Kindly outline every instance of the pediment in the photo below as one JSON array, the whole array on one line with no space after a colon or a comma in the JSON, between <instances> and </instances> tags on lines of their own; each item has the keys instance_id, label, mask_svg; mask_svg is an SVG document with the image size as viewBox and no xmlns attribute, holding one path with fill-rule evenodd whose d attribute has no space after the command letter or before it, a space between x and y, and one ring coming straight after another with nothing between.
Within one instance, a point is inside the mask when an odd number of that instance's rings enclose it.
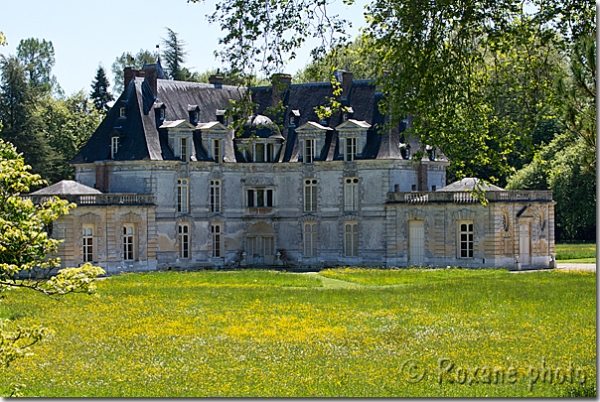
<instances>
[{"instance_id":1,"label":"pediment","mask_svg":"<svg viewBox=\"0 0 600 402\"><path fill-rule=\"evenodd\" d=\"M188 130L193 130L197 128L187 120L183 119L180 120L172 121L165 121L159 128L173 129Z\"/></svg>"},{"instance_id":2,"label":"pediment","mask_svg":"<svg viewBox=\"0 0 600 402\"><path fill-rule=\"evenodd\" d=\"M216 121L212 121L212 122L203 123L199 123L196 127L202 131L203 132L207 131L228 133L230 130L229 128L220 122Z\"/></svg>"},{"instance_id":3,"label":"pediment","mask_svg":"<svg viewBox=\"0 0 600 402\"><path fill-rule=\"evenodd\" d=\"M299 134L304 133L319 131L332 131L333 129L329 127L324 126L316 122L310 121L294 130Z\"/></svg>"},{"instance_id":4,"label":"pediment","mask_svg":"<svg viewBox=\"0 0 600 402\"><path fill-rule=\"evenodd\" d=\"M365 121L360 121L353 119L349 119L334 128L339 131L346 130L353 130L351 131L360 130L364 130L368 129L372 126L371 125Z\"/></svg>"}]
</instances>

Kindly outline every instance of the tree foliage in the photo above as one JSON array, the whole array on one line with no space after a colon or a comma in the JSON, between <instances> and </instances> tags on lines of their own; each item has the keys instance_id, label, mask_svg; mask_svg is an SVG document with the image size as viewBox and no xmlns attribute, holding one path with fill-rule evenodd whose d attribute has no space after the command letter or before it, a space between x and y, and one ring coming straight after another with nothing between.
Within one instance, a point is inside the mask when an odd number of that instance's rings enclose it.
<instances>
[{"instance_id":1,"label":"tree foliage","mask_svg":"<svg viewBox=\"0 0 600 402\"><path fill-rule=\"evenodd\" d=\"M157 55L147 50L140 49L138 53L134 55L129 52L125 52L114 61L111 67L112 72L114 76L114 83L113 90L118 96L124 89L124 77L123 73L125 68L129 67L141 70L145 63L151 64L156 62Z\"/></svg>"},{"instance_id":2,"label":"tree foliage","mask_svg":"<svg viewBox=\"0 0 600 402\"><path fill-rule=\"evenodd\" d=\"M169 78L174 80L185 81L190 81L195 80L193 75L187 68L183 67L187 53L185 50L185 42L181 40L177 33L170 28L166 28L167 32L167 38L163 38L162 42L166 49L163 52L163 56Z\"/></svg>"},{"instance_id":3,"label":"tree foliage","mask_svg":"<svg viewBox=\"0 0 600 402\"><path fill-rule=\"evenodd\" d=\"M57 274L49 278L49 274L60 267L60 259L47 257L56 251L60 241L52 238L47 234L51 223L75 206L57 198L48 201L41 205L35 205L21 194L29 192L31 187L44 184L39 175L31 174L29 166L25 165L23 158L11 144L0 140L0 294L17 287L30 289L51 296L62 295L74 292L92 293L95 289L94 278L104 273L102 269L88 264L78 268L67 268L58 270ZM49 332L41 326L28 327L22 326L8 320L0 320L0 366L8 367L10 363L26 354L31 346L44 337Z\"/></svg>"},{"instance_id":4,"label":"tree foliage","mask_svg":"<svg viewBox=\"0 0 600 402\"><path fill-rule=\"evenodd\" d=\"M21 40L17 48L17 59L27 72L27 80L30 88L41 93L49 93L53 91L58 95L62 95L62 91L55 77L52 73L52 69L55 64L55 54L54 47L51 41L41 40L34 38Z\"/></svg>"},{"instance_id":5,"label":"tree foliage","mask_svg":"<svg viewBox=\"0 0 600 402\"><path fill-rule=\"evenodd\" d=\"M0 61L0 73L2 79L0 83L0 119L2 126L0 133L1 138L14 144L23 154L26 163L32 166L35 172L45 176L51 175L56 159L47 140L44 135L44 122L37 112L39 97L39 93L29 86L26 77L27 71L15 57L3 57Z\"/></svg>"},{"instance_id":6,"label":"tree foliage","mask_svg":"<svg viewBox=\"0 0 600 402\"><path fill-rule=\"evenodd\" d=\"M109 91L110 84L107 77L103 67L99 66L94 80L91 85L92 89L90 96L92 100L97 111L101 113L106 113L110 108L108 105L109 102L114 101L114 97Z\"/></svg>"}]
</instances>

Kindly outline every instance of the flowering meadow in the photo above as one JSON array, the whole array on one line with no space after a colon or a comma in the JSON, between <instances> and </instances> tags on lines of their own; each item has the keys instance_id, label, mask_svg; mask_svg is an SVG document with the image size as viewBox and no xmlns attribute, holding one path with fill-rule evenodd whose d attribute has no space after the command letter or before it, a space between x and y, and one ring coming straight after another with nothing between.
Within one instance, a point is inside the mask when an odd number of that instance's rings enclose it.
<instances>
[{"instance_id":1,"label":"flowering meadow","mask_svg":"<svg viewBox=\"0 0 600 402\"><path fill-rule=\"evenodd\" d=\"M11 290L0 304L0 318L10 319L12 324L36 323L48 327L54 334L31 349L33 354L0 371L0 392L6 396L17 386L23 396L164 397L203 396L321 397L492 396L557 396L596 395L596 278L593 272L544 271L514 274L504 270L422 269L382 270L346 268L303 274L267 271L191 272L164 272L125 274L99 280L95 296L73 294L56 299L18 289Z\"/></svg>"}]
</instances>

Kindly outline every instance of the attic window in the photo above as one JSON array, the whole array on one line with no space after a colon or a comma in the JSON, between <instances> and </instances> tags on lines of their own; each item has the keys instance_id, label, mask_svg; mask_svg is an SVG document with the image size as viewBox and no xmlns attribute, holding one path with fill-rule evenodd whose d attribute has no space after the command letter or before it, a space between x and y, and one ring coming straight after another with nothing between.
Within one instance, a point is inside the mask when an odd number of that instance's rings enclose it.
<instances>
[{"instance_id":1,"label":"attic window","mask_svg":"<svg viewBox=\"0 0 600 402\"><path fill-rule=\"evenodd\" d=\"M121 118L127 117L126 111L126 107L125 106L121 106L123 107L120 107L119 112L119 117L123 117Z\"/></svg>"},{"instance_id":2,"label":"attic window","mask_svg":"<svg viewBox=\"0 0 600 402\"><path fill-rule=\"evenodd\" d=\"M159 108L159 118L161 119L165 119L165 108Z\"/></svg>"}]
</instances>

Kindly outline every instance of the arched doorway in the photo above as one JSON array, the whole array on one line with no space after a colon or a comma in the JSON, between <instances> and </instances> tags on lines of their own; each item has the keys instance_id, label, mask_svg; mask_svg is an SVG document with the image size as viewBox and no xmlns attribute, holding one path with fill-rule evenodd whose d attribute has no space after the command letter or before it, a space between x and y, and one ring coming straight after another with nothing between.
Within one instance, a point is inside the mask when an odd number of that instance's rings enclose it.
<instances>
[{"instance_id":1,"label":"arched doorway","mask_svg":"<svg viewBox=\"0 0 600 402\"><path fill-rule=\"evenodd\" d=\"M250 264L261 264L270 265L274 264L275 256L275 231L269 224L262 222L252 224L246 233L246 250L248 262Z\"/></svg>"}]
</instances>

